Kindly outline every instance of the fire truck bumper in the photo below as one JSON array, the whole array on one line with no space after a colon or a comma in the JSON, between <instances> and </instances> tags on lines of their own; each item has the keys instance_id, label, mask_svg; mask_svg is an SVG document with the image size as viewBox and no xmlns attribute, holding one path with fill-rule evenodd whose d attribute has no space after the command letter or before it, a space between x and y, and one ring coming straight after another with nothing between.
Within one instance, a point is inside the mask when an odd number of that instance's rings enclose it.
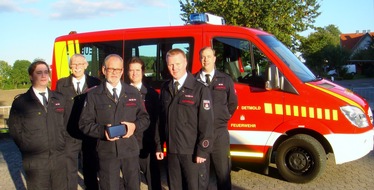
<instances>
[{"instance_id":1,"label":"fire truck bumper","mask_svg":"<svg viewBox=\"0 0 374 190\"><path fill-rule=\"evenodd\" d=\"M363 157L373 150L374 140L373 141L374 135L374 129L373 129L364 133L356 134L333 134L325 135L326 138L330 143L333 149L336 164L340 164L356 160Z\"/></svg>"}]
</instances>

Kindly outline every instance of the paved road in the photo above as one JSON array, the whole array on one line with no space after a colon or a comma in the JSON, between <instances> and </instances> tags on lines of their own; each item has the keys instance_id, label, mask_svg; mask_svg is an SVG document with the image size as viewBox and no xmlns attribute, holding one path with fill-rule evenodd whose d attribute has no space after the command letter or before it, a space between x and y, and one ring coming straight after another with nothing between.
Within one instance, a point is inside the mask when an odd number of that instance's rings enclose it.
<instances>
[{"instance_id":1,"label":"paved road","mask_svg":"<svg viewBox=\"0 0 374 190\"><path fill-rule=\"evenodd\" d=\"M374 153L373 151L364 157L358 160L340 165L335 165L333 155L329 155L325 172L316 180L306 184L295 184L284 181L278 173L274 165L270 167L269 175L263 175L256 169L256 165L252 165L243 163L233 163L232 180L234 190L239 190L256 189L260 190L265 189L299 189L345 189L349 190L374 189ZM21 190L25 189L24 175L22 169L21 157L17 147L9 136L3 135L0 134L0 190ZM374 79L370 80L343 81L336 81L337 83L354 91L358 89L365 89L361 91L370 94L374 93ZM367 98L371 98L370 105L374 105L373 96ZM209 190L216 190L215 186L211 185ZM146 185L142 184L141 189L147 189ZM163 177L163 183L165 184L165 177ZM81 184L78 189L83 189ZM80 181L82 185L82 179Z\"/></svg>"},{"instance_id":2,"label":"paved road","mask_svg":"<svg viewBox=\"0 0 374 190\"><path fill-rule=\"evenodd\" d=\"M17 147L11 137L7 134L0 134L0 190L26 190L26 184L22 167L21 155ZM78 190L84 189L82 173L79 171L79 183ZM140 189L144 190L148 189L146 185L142 183Z\"/></svg>"},{"instance_id":3,"label":"paved road","mask_svg":"<svg viewBox=\"0 0 374 190\"><path fill-rule=\"evenodd\" d=\"M287 189L291 190L314 189L344 189L349 190L374 189L374 152L370 152L368 155L358 160L340 165L335 165L331 155L329 155L329 158L325 172L316 180L306 184L295 184L284 181L280 176L274 166L270 167L269 175L264 175L259 172L254 165L233 162L232 181L234 190L239 190L256 189L260 190L265 189ZM24 190L25 186L24 175L22 171L21 157L17 148L12 139L6 136L2 136L0 139L0 190ZM141 189L147 189L146 185L142 184ZM216 190L215 186L211 185L210 190ZM78 189L83 189L81 184ZM165 180L162 181L165 185ZM82 185L82 179L80 181Z\"/></svg>"}]
</instances>

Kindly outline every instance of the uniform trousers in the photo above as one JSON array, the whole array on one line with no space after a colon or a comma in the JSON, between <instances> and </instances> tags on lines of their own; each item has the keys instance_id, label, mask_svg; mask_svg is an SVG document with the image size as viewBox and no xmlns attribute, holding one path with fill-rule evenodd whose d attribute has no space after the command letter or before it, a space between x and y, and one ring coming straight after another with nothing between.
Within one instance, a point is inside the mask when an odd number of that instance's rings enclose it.
<instances>
[{"instance_id":1,"label":"uniform trousers","mask_svg":"<svg viewBox=\"0 0 374 190\"><path fill-rule=\"evenodd\" d=\"M195 161L195 156L191 154L176 154L168 153L167 157L168 163L168 181L170 190L196 190L199 188L199 184L202 183L201 180L206 181L207 168L205 164L197 164Z\"/></svg>"},{"instance_id":2,"label":"uniform trousers","mask_svg":"<svg viewBox=\"0 0 374 190\"><path fill-rule=\"evenodd\" d=\"M116 158L110 159L107 158L103 159L99 158L99 182L100 190L126 189L127 190L140 190L140 178L139 161L139 157L137 154L136 156L123 158L121 159ZM122 178L120 177L122 173Z\"/></svg>"},{"instance_id":3,"label":"uniform trousers","mask_svg":"<svg viewBox=\"0 0 374 190\"><path fill-rule=\"evenodd\" d=\"M67 168L66 166L67 171L68 189L71 190L76 190L78 185L78 156L81 150L81 140L70 138L68 137L66 141L66 153L67 161L66 159L67 164Z\"/></svg>"},{"instance_id":4,"label":"uniform trousers","mask_svg":"<svg viewBox=\"0 0 374 190\"><path fill-rule=\"evenodd\" d=\"M230 147L229 134L226 129L222 131L216 131L216 137L213 144L213 149L210 154L210 158L205 163L207 168L210 168L210 170L207 174L207 178L209 179L211 174L215 175L217 183L217 190L229 190L232 188L231 179L231 168ZM209 185L209 181L208 179L206 183L200 183L200 189L207 189Z\"/></svg>"},{"instance_id":5,"label":"uniform trousers","mask_svg":"<svg viewBox=\"0 0 374 190\"><path fill-rule=\"evenodd\" d=\"M147 186L148 184L148 190L160 190L162 189L161 184L160 171L159 167L158 162L153 151L150 151L143 148L143 149L140 150L140 154L139 159L140 170L143 174L146 180Z\"/></svg>"},{"instance_id":6,"label":"uniform trousers","mask_svg":"<svg viewBox=\"0 0 374 190\"><path fill-rule=\"evenodd\" d=\"M66 158L64 154L60 156L53 156L49 158L43 158L45 159L37 158L23 158L23 166L26 176L25 175L28 190L51 190L49 189L58 190L67 190L66 175Z\"/></svg>"},{"instance_id":7,"label":"uniform trousers","mask_svg":"<svg viewBox=\"0 0 374 190\"><path fill-rule=\"evenodd\" d=\"M97 173L99 168L98 156L96 151L97 139L96 139L89 137L85 137L82 142L82 155L84 183L86 187L86 190L98 190L99 188L97 177L98 177Z\"/></svg>"},{"instance_id":8,"label":"uniform trousers","mask_svg":"<svg viewBox=\"0 0 374 190\"><path fill-rule=\"evenodd\" d=\"M79 154L82 153L81 157L82 159L83 169L84 183L87 190L98 190L97 172L98 170L98 161L96 151L96 140L88 137L86 139L82 140L72 138L68 138L66 142L67 167L68 189L72 190L76 190L78 185L78 176L79 158Z\"/></svg>"}]
</instances>

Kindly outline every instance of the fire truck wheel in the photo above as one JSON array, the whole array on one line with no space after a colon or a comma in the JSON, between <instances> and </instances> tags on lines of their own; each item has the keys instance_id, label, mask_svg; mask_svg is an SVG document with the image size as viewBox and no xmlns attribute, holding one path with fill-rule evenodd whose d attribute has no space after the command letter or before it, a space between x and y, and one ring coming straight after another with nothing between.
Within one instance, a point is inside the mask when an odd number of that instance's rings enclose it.
<instances>
[{"instance_id":1,"label":"fire truck wheel","mask_svg":"<svg viewBox=\"0 0 374 190\"><path fill-rule=\"evenodd\" d=\"M308 135L303 134L299 134L292 137L286 140L280 144L277 150L276 155L276 165L281 176L290 182L297 183L306 183L311 181L316 178L321 174L322 174L326 165L326 154L324 149L320 143L314 138Z\"/></svg>"}]
</instances>

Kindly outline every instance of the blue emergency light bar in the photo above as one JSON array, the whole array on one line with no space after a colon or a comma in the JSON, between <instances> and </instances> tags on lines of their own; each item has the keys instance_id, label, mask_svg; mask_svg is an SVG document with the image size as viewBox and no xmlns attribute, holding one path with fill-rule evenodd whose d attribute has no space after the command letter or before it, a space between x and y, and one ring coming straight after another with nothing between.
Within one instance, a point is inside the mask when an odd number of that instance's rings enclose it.
<instances>
[{"instance_id":1,"label":"blue emergency light bar","mask_svg":"<svg viewBox=\"0 0 374 190\"><path fill-rule=\"evenodd\" d=\"M221 25L225 25L225 21L223 17L222 17L207 13L194 13L192 14L191 14L189 19L191 24L208 24Z\"/></svg>"}]
</instances>

